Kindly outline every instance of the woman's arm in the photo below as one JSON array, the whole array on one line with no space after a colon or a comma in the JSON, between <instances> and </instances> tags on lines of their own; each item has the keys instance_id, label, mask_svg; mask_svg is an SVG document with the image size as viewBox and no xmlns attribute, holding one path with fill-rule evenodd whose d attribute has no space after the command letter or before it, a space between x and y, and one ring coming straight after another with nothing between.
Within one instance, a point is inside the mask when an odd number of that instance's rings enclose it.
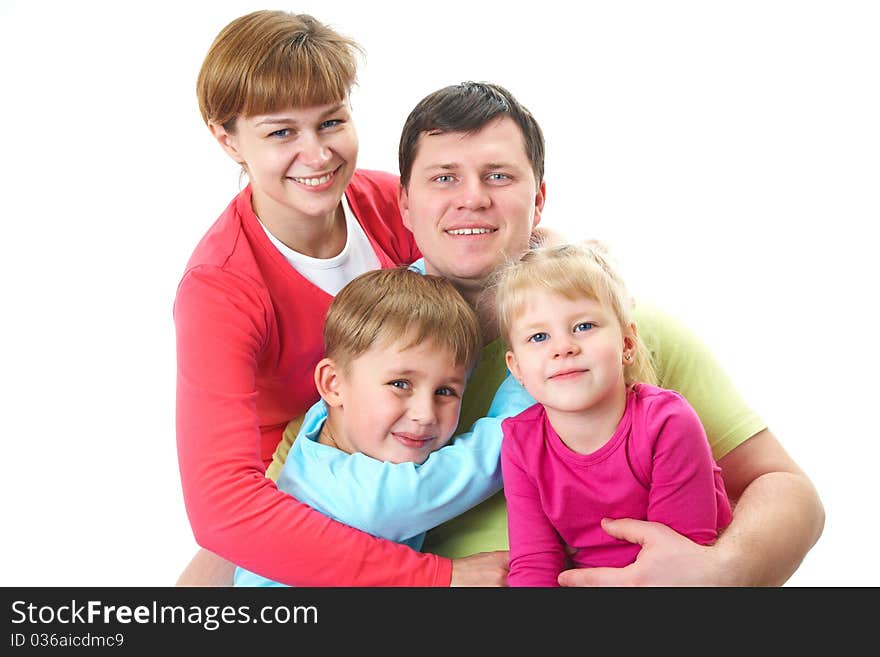
<instances>
[{"instance_id":1,"label":"woman's arm","mask_svg":"<svg viewBox=\"0 0 880 657\"><path fill-rule=\"evenodd\" d=\"M267 300L240 278L215 268L189 271L179 288L174 310L178 346L177 419L178 453L185 505L197 543L227 560L286 583L308 586L448 586L451 580L452 562L371 536L334 521L280 491L264 474L260 451L260 431L257 411L256 365L265 337Z\"/></svg>"}]
</instances>

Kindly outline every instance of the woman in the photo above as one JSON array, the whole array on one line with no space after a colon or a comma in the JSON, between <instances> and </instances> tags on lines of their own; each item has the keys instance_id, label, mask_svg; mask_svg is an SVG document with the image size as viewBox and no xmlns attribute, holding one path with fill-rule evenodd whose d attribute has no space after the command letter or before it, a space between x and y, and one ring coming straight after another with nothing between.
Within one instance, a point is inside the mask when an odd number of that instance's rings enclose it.
<instances>
[{"instance_id":1,"label":"woman","mask_svg":"<svg viewBox=\"0 0 880 657\"><path fill-rule=\"evenodd\" d=\"M222 558L277 581L304 586L448 586L452 580L452 561L372 537L333 521L280 491L263 475L288 421L301 415L318 399L311 373L323 354L321 326L332 297L345 283L365 271L408 263L419 257L410 232L403 226L397 205L397 176L356 169L358 142L349 107L349 91L355 81L357 45L309 16L273 11L258 11L234 20L221 31L208 52L198 77L197 91L203 119L222 148L246 173L250 184L238 194L196 247L178 288L174 309L177 338L177 434L180 471L187 512L198 544ZM178 583L189 585L231 580L231 566L203 550Z\"/></svg>"}]
</instances>

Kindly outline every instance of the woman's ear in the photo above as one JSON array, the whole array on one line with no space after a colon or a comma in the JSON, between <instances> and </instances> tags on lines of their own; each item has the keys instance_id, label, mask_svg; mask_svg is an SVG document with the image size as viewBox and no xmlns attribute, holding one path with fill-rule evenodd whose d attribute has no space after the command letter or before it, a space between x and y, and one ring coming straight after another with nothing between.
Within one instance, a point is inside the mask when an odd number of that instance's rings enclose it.
<instances>
[{"instance_id":1,"label":"woman's ear","mask_svg":"<svg viewBox=\"0 0 880 657\"><path fill-rule=\"evenodd\" d=\"M230 158L243 167L245 162L238 149L238 140L236 134L228 132L222 125L211 123L208 126L212 134Z\"/></svg>"},{"instance_id":2,"label":"woman's ear","mask_svg":"<svg viewBox=\"0 0 880 657\"><path fill-rule=\"evenodd\" d=\"M329 358L324 358L316 365L314 375L316 388L320 396L329 407L337 407L342 406L342 396L340 392L340 373L335 362Z\"/></svg>"}]
</instances>

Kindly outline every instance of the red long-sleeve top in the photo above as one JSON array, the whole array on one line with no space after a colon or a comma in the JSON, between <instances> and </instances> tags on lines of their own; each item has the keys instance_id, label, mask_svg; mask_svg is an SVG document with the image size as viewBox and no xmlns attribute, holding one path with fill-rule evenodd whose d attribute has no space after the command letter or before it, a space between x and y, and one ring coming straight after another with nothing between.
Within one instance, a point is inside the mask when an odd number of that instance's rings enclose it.
<instances>
[{"instance_id":1,"label":"red long-sleeve top","mask_svg":"<svg viewBox=\"0 0 880 657\"><path fill-rule=\"evenodd\" d=\"M179 285L173 309L177 340L177 441L180 473L186 509L197 543L226 559L282 583L301 586L448 586L451 578L451 561L372 536L336 522L281 491L264 474L288 421L301 415L319 398L313 384L313 369L323 355L322 325L332 297L301 276L270 242L252 209L250 186L233 201L197 245ZM411 262L420 257L410 232L403 226L397 203L398 178L388 173L357 170L345 192L351 208L370 241L383 268Z\"/></svg>"}]
</instances>

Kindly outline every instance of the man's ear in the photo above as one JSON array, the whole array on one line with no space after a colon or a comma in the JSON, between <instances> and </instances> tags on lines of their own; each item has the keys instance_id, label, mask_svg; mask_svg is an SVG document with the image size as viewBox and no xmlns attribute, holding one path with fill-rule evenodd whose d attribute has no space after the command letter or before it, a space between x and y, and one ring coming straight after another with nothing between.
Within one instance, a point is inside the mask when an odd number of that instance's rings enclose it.
<instances>
[{"instance_id":1,"label":"man's ear","mask_svg":"<svg viewBox=\"0 0 880 657\"><path fill-rule=\"evenodd\" d=\"M533 229L539 224L542 217L542 213L546 198L546 182L542 181L539 186L535 196L535 207L532 227Z\"/></svg>"},{"instance_id":2,"label":"man's ear","mask_svg":"<svg viewBox=\"0 0 880 657\"><path fill-rule=\"evenodd\" d=\"M398 190L398 204L404 226L412 232L413 228L410 218L408 194L406 187L401 184Z\"/></svg>"},{"instance_id":3,"label":"man's ear","mask_svg":"<svg viewBox=\"0 0 880 657\"><path fill-rule=\"evenodd\" d=\"M521 384L523 383L518 365L514 354L512 351L508 350L505 355L505 359L506 363L508 369L517 381Z\"/></svg>"},{"instance_id":4,"label":"man's ear","mask_svg":"<svg viewBox=\"0 0 880 657\"><path fill-rule=\"evenodd\" d=\"M342 396L340 392L341 383L339 370L336 364L332 359L324 358L316 365L314 375L316 388L320 396L329 407L342 407Z\"/></svg>"},{"instance_id":5,"label":"man's ear","mask_svg":"<svg viewBox=\"0 0 880 657\"><path fill-rule=\"evenodd\" d=\"M245 162L238 149L238 143L237 136L233 133L228 132L222 125L218 124L210 123L209 128L213 136L218 142L226 153L237 163L244 166Z\"/></svg>"}]
</instances>

